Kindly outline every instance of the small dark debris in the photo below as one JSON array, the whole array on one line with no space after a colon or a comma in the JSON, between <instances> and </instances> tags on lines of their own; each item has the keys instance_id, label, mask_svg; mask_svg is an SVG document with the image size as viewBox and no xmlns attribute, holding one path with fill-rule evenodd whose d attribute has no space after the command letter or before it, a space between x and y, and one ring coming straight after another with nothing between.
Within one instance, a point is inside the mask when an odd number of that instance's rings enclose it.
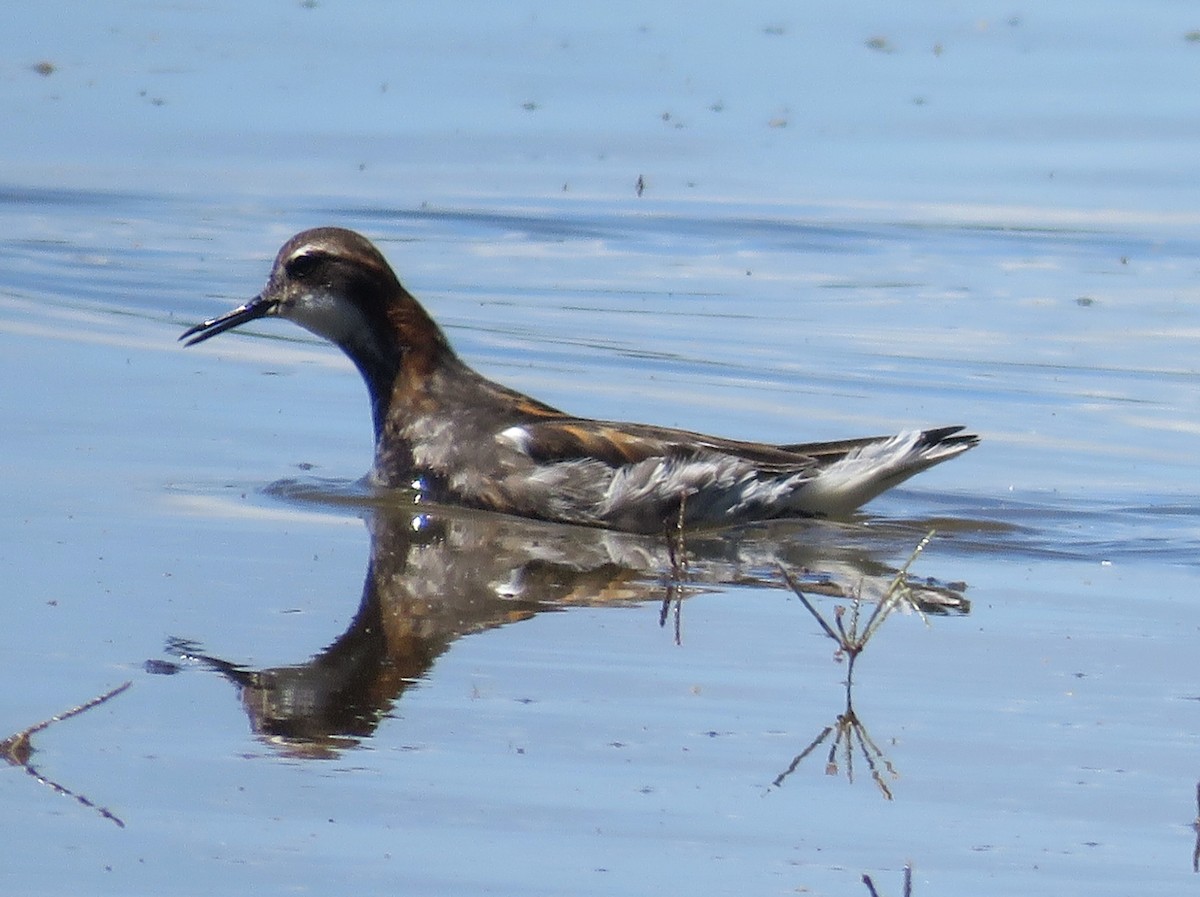
<instances>
[{"instance_id":1,"label":"small dark debris","mask_svg":"<svg viewBox=\"0 0 1200 897\"><path fill-rule=\"evenodd\" d=\"M143 664L143 670L147 673L153 675L174 675L182 672L182 667L176 663L159 659L148 659Z\"/></svg>"},{"instance_id":2,"label":"small dark debris","mask_svg":"<svg viewBox=\"0 0 1200 897\"><path fill-rule=\"evenodd\" d=\"M32 71L42 76L47 77L54 73L58 69L51 61L40 61L30 67Z\"/></svg>"}]
</instances>

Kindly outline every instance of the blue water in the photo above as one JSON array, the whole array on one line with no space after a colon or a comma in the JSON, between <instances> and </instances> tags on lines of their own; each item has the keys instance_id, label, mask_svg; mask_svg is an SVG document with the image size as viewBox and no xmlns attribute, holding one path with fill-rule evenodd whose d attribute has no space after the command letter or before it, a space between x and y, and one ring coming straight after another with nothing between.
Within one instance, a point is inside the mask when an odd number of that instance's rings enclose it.
<instances>
[{"instance_id":1,"label":"blue water","mask_svg":"<svg viewBox=\"0 0 1200 897\"><path fill-rule=\"evenodd\" d=\"M863 872L894 894L910 861L917 894L1175 893L1191 885L1200 708L1193 678L1200 511L1196 490L1199 218L1195 22L1179 3L1050 5L1034 11L887 5L697 8L680 4L355 6L318 3L13 8L0 44L0 421L0 557L6 577L0 739L132 680L112 701L32 734L32 766L85 803L27 775L15 754L0 780L7 821L0 860L4 885L20 894L296 893L861 894ZM692 539L684 602L675 605L663 543L428 508L371 509L357 484L371 453L367 397L350 363L293 326L269 321L184 351L180 331L256 294L279 245L297 229L329 222L374 238L468 361L490 376L577 413L777 441L846 437L916 424L965 423L985 437L980 449L904 485L848 524L787 524ZM913 571L966 598L945 613L890 618L857 662L853 710L882 757L807 749L844 711L845 662L779 578L778 563L833 591L877 593L929 529L938 529Z\"/></svg>"}]
</instances>

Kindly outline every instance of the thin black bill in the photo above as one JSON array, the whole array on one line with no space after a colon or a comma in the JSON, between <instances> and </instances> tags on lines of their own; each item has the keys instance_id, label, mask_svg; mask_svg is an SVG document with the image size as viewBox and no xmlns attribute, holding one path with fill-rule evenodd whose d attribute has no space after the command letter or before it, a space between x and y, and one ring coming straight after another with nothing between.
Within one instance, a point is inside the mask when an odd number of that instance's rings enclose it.
<instances>
[{"instance_id":1,"label":"thin black bill","mask_svg":"<svg viewBox=\"0 0 1200 897\"><path fill-rule=\"evenodd\" d=\"M274 304L260 296L243 305L219 317L205 321L186 330L179 338L187 346L191 346L248 322L270 314Z\"/></svg>"}]
</instances>

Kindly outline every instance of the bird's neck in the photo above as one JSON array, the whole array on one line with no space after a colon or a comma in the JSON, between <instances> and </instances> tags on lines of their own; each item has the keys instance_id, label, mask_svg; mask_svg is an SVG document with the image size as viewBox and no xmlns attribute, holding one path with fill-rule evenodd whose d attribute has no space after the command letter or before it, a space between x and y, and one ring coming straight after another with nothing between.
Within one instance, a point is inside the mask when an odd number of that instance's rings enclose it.
<instances>
[{"instance_id":1,"label":"bird's neck","mask_svg":"<svg viewBox=\"0 0 1200 897\"><path fill-rule=\"evenodd\" d=\"M389 414L402 416L404 406L412 400L404 397L419 395L423 385L444 367L458 362L442 331L410 294L396 283L397 298L375 318L348 332L337 341L339 346L354 363L364 380L369 394L376 446L380 448L387 432Z\"/></svg>"},{"instance_id":2,"label":"bird's neck","mask_svg":"<svg viewBox=\"0 0 1200 897\"><path fill-rule=\"evenodd\" d=\"M413 455L414 428L420 420L435 419L446 402L446 384L469 378L463 375L471 371L457 356L438 330L425 332L420 343L405 345L392 354L379 353L353 358L367 386L371 406L375 451L375 476L382 484L390 486L407 485L409 478L417 473Z\"/></svg>"}]
</instances>

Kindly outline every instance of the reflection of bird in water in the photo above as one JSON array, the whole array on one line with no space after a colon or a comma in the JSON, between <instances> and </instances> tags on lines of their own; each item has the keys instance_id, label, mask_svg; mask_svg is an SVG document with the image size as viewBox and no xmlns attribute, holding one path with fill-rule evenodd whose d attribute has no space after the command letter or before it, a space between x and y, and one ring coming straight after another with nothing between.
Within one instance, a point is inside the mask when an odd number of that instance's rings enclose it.
<instances>
[{"instance_id":1,"label":"reflection of bird in water","mask_svg":"<svg viewBox=\"0 0 1200 897\"><path fill-rule=\"evenodd\" d=\"M482 377L458 358L440 328L400 283L381 253L361 235L337 228L320 228L295 235L279 252L265 290L257 298L221 316L188 329L182 336L191 345L257 318L279 315L338 345L356 364L369 389L375 427L374 483L389 488L418 488L426 498L542 519L647 533L661 532L664 522L679 519L689 529L776 518L844 515L915 474L975 446L979 438L953 426L833 442L781 445L743 442L649 425L595 421L571 416Z\"/></svg>"},{"instance_id":2,"label":"reflection of bird in water","mask_svg":"<svg viewBox=\"0 0 1200 897\"><path fill-rule=\"evenodd\" d=\"M562 525L469 510L424 506L422 510L377 508L370 512L371 553L359 607L347 631L307 663L257 671L201 652L195 643L176 639L169 649L213 668L238 685L254 731L297 753L320 757L370 735L410 685L427 674L437 657L461 636L526 619L539 612L569 606L647 602L718 583L781 588L777 564L785 563L813 594L846 594L857 589L863 579L893 572L848 537L856 528L808 520L688 539L688 581L669 591L672 569L663 540L630 534ZM966 612L966 602L955 589L924 582L915 589L930 610Z\"/></svg>"}]
</instances>

